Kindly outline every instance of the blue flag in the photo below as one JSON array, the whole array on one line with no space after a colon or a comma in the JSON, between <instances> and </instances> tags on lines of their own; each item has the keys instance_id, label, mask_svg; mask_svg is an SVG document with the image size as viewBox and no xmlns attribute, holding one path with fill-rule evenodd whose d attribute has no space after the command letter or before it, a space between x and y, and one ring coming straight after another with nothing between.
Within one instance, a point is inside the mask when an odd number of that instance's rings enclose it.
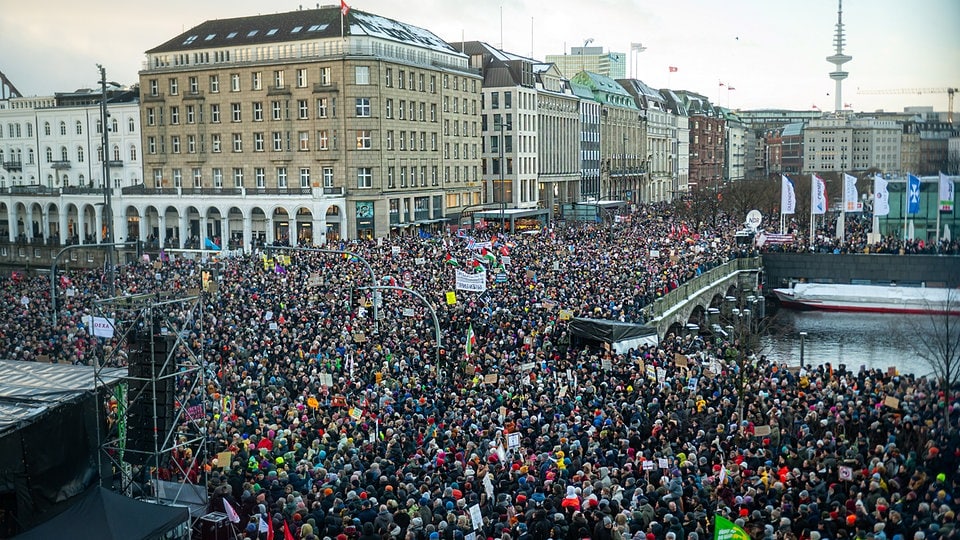
<instances>
[{"instance_id":1,"label":"blue flag","mask_svg":"<svg viewBox=\"0 0 960 540\"><path fill-rule=\"evenodd\" d=\"M919 178L913 175L908 175L908 205L907 214L918 214L920 211L920 196L921 182Z\"/></svg>"}]
</instances>

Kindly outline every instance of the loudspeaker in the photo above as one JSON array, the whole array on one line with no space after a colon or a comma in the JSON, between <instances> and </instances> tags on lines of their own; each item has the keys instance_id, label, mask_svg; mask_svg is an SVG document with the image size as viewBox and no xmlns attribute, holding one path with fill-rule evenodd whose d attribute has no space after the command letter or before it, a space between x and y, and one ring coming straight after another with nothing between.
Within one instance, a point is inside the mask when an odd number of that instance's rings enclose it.
<instances>
[{"instance_id":1,"label":"loudspeaker","mask_svg":"<svg viewBox=\"0 0 960 540\"><path fill-rule=\"evenodd\" d=\"M167 357L172 347L172 340L166 336L138 334L130 340L128 363L129 384L128 389L128 402L127 449L134 451L125 453L125 460L134 464L143 464L147 455L142 452L152 453L156 449L160 449L167 433L173 426L175 395L175 377L170 375L176 371L173 359L167 364ZM156 433L154 429L154 418L156 418Z\"/></svg>"},{"instance_id":2,"label":"loudspeaker","mask_svg":"<svg viewBox=\"0 0 960 540\"><path fill-rule=\"evenodd\" d=\"M201 536L201 540L231 540L233 532L228 518L225 513L215 512L211 512L199 518Z\"/></svg>"}]
</instances>

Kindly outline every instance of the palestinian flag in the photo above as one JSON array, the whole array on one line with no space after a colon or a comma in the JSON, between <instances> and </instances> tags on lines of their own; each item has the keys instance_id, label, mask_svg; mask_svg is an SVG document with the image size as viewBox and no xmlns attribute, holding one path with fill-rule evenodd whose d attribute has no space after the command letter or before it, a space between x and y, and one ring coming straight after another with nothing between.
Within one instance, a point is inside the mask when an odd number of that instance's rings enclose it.
<instances>
[{"instance_id":1,"label":"palestinian flag","mask_svg":"<svg viewBox=\"0 0 960 540\"><path fill-rule=\"evenodd\" d=\"M455 258L449 253L447 253L444 258L444 263L452 266L459 267L460 265L456 258Z\"/></svg>"},{"instance_id":2,"label":"palestinian flag","mask_svg":"<svg viewBox=\"0 0 960 540\"><path fill-rule=\"evenodd\" d=\"M466 354L468 357L472 355L473 346L476 344L476 337L471 323L468 328L466 336Z\"/></svg>"},{"instance_id":3,"label":"palestinian flag","mask_svg":"<svg viewBox=\"0 0 960 540\"><path fill-rule=\"evenodd\" d=\"M496 255L492 252L485 248L482 248L480 256L483 262L490 263L494 263L496 260Z\"/></svg>"}]
</instances>

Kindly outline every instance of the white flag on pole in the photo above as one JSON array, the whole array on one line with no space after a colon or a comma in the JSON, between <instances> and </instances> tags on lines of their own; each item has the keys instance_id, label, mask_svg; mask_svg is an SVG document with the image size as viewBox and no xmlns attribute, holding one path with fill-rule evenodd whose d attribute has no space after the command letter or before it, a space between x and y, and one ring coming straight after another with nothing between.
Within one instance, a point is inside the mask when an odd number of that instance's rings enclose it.
<instances>
[{"instance_id":1,"label":"white flag on pole","mask_svg":"<svg viewBox=\"0 0 960 540\"><path fill-rule=\"evenodd\" d=\"M874 216L884 216L888 215L890 211L888 186L888 182L878 174L874 177Z\"/></svg>"},{"instance_id":2,"label":"white flag on pole","mask_svg":"<svg viewBox=\"0 0 960 540\"><path fill-rule=\"evenodd\" d=\"M796 210L796 198L793 181L785 175L782 175L781 188L781 214L794 214Z\"/></svg>"},{"instance_id":3,"label":"white flag on pole","mask_svg":"<svg viewBox=\"0 0 960 540\"><path fill-rule=\"evenodd\" d=\"M811 181L811 213L817 215L825 214L827 209L827 205L826 186L824 180L817 175L813 174Z\"/></svg>"},{"instance_id":4,"label":"white flag on pole","mask_svg":"<svg viewBox=\"0 0 960 540\"><path fill-rule=\"evenodd\" d=\"M950 177L940 172L939 175L939 211L952 212L955 198L954 183Z\"/></svg>"},{"instance_id":5,"label":"white flag on pole","mask_svg":"<svg viewBox=\"0 0 960 540\"><path fill-rule=\"evenodd\" d=\"M859 196L856 185L857 177L844 173L844 212L849 213L862 212L862 203L859 202Z\"/></svg>"}]
</instances>

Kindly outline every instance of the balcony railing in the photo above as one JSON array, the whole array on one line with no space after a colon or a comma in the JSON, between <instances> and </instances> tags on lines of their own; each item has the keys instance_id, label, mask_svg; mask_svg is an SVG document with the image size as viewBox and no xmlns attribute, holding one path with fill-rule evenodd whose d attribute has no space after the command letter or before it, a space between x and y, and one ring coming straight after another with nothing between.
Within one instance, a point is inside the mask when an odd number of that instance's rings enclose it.
<instances>
[{"instance_id":1,"label":"balcony railing","mask_svg":"<svg viewBox=\"0 0 960 540\"><path fill-rule=\"evenodd\" d=\"M3 168L9 171L22 171L22 161L3 161Z\"/></svg>"},{"instance_id":2,"label":"balcony railing","mask_svg":"<svg viewBox=\"0 0 960 540\"><path fill-rule=\"evenodd\" d=\"M341 185L340 187L323 187L323 194L325 195L344 196L344 189Z\"/></svg>"},{"instance_id":3,"label":"balcony railing","mask_svg":"<svg viewBox=\"0 0 960 540\"><path fill-rule=\"evenodd\" d=\"M183 98L185 100L200 100L205 99L204 91L198 90L197 91L189 92L184 93Z\"/></svg>"}]
</instances>

